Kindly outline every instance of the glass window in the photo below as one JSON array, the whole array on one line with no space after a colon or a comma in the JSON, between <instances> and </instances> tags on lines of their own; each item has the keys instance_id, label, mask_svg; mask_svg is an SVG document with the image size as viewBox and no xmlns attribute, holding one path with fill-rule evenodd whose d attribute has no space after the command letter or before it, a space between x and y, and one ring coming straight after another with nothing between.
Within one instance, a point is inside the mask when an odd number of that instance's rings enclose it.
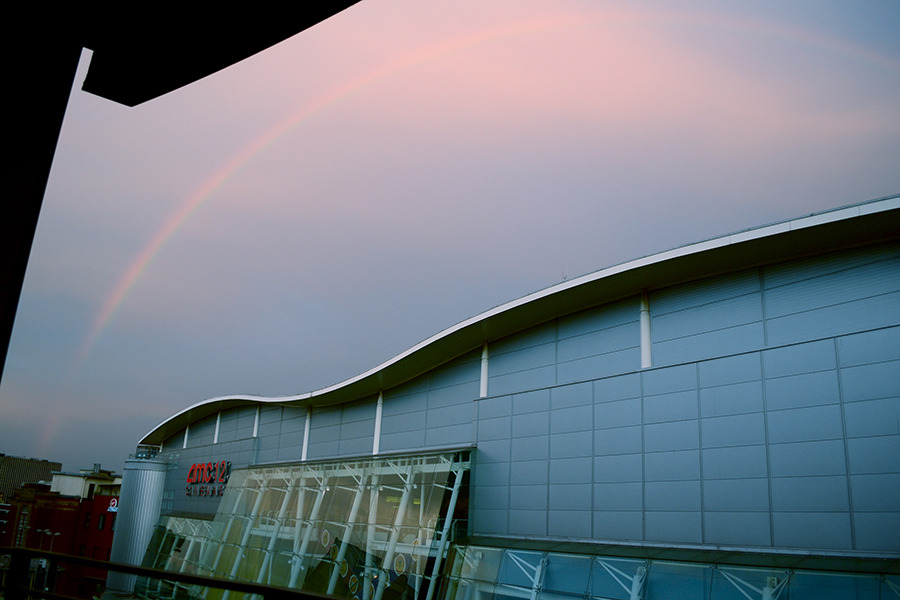
<instances>
[{"instance_id":1,"label":"glass window","mask_svg":"<svg viewBox=\"0 0 900 600\"><path fill-rule=\"evenodd\" d=\"M592 559L587 556L549 553L547 557L544 572L542 588L556 592L582 596L586 594L590 577Z\"/></svg>"},{"instance_id":2,"label":"glass window","mask_svg":"<svg viewBox=\"0 0 900 600\"><path fill-rule=\"evenodd\" d=\"M368 600L398 596L415 597L430 585L436 555L450 549L443 531L454 532L452 517L457 499L465 507L464 473L468 470L468 457L452 454L365 459L361 460L242 469L233 471L213 522L164 516L159 523L163 533L156 536L149 552L164 569L188 570L200 574L251 581ZM166 545L167 538L183 537L183 545Z\"/></svg>"},{"instance_id":3,"label":"glass window","mask_svg":"<svg viewBox=\"0 0 900 600\"><path fill-rule=\"evenodd\" d=\"M848 598L856 600L876 600L880 598L880 583L876 577L868 576L857 576L844 574L818 573L796 573L791 579L789 586L789 596L791 600L834 600ZM891 597L890 593L887 597Z\"/></svg>"},{"instance_id":4,"label":"glass window","mask_svg":"<svg viewBox=\"0 0 900 600\"><path fill-rule=\"evenodd\" d=\"M712 571L710 566L659 562L653 562L648 570L646 586L647 592L645 597L649 599L658 597L667 598L710 598L710 587Z\"/></svg>"},{"instance_id":5,"label":"glass window","mask_svg":"<svg viewBox=\"0 0 900 600\"><path fill-rule=\"evenodd\" d=\"M614 600L629 600L631 596L631 590L637 585L639 590L643 588L647 570L647 561L599 557L594 558L590 592L593 597Z\"/></svg>"},{"instance_id":6,"label":"glass window","mask_svg":"<svg viewBox=\"0 0 900 600\"><path fill-rule=\"evenodd\" d=\"M105 523L105 516L106 516L103 512L98 515L97 525L97 529L99 530L103 530Z\"/></svg>"}]
</instances>

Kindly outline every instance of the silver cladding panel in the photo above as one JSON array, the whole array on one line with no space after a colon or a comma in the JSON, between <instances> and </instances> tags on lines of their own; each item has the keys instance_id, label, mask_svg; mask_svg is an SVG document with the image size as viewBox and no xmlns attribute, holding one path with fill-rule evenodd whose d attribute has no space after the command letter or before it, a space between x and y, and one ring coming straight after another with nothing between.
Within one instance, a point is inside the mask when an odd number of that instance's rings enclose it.
<instances>
[{"instance_id":1,"label":"silver cladding panel","mask_svg":"<svg viewBox=\"0 0 900 600\"><path fill-rule=\"evenodd\" d=\"M115 533L110 557L111 561L139 566L144 556L160 511L166 476L166 461L130 459L125 462ZM121 591L132 591L137 576L110 572L107 583L110 589Z\"/></svg>"}]
</instances>

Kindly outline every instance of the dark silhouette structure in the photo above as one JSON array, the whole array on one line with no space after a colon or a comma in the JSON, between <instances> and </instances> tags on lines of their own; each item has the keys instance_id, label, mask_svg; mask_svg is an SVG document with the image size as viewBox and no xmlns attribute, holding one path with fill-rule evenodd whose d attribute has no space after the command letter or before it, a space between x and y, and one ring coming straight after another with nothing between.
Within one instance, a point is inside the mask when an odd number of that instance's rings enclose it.
<instances>
[{"instance_id":1,"label":"dark silhouette structure","mask_svg":"<svg viewBox=\"0 0 900 600\"><path fill-rule=\"evenodd\" d=\"M0 375L4 365L27 264L67 102L82 48L94 51L83 90L128 106L135 106L207 76L286 39L355 4L359 0L321 0L316 2L279 6L263 2L231 12L211 5L188 8L166 4L158 5L97 3L49 7L25 2L6 11L7 32L4 37L7 60L5 83L9 117L8 195L0 205Z\"/></svg>"}]
</instances>

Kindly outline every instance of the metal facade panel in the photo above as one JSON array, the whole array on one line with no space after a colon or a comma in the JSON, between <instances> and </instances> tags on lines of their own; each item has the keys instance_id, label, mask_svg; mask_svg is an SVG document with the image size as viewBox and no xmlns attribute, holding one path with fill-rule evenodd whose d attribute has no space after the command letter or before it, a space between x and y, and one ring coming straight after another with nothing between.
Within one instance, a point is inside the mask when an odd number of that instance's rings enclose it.
<instances>
[{"instance_id":1,"label":"metal facade panel","mask_svg":"<svg viewBox=\"0 0 900 600\"><path fill-rule=\"evenodd\" d=\"M848 367L893 360L900 360L900 326L893 326L888 328L851 335L839 338L838 344L841 367Z\"/></svg>"},{"instance_id":2,"label":"metal facade panel","mask_svg":"<svg viewBox=\"0 0 900 600\"><path fill-rule=\"evenodd\" d=\"M844 404L844 412L846 427L846 433L849 438L900 434L900 396L868 401L861 401Z\"/></svg>"},{"instance_id":3,"label":"metal facade panel","mask_svg":"<svg viewBox=\"0 0 900 600\"><path fill-rule=\"evenodd\" d=\"M756 268L713 278L705 278L651 292L650 296L651 312L660 315L664 315L694 308L706 304L712 304L758 292L760 288L759 276Z\"/></svg>"},{"instance_id":4,"label":"metal facade panel","mask_svg":"<svg viewBox=\"0 0 900 600\"><path fill-rule=\"evenodd\" d=\"M529 392L515 394L513 397L512 406L513 414L523 414L531 412L544 411L549 410L550 392L546 389Z\"/></svg>"},{"instance_id":5,"label":"metal facade panel","mask_svg":"<svg viewBox=\"0 0 900 600\"><path fill-rule=\"evenodd\" d=\"M765 445L757 445L755 446L741 446L705 449L702 452L702 473L704 479L740 479L764 477L768 477L768 464Z\"/></svg>"},{"instance_id":6,"label":"metal facade panel","mask_svg":"<svg viewBox=\"0 0 900 600\"><path fill-rule=\"evenodd\" d=\"M860 266L783 286L769 289L765 291L766 316L771 319L838 305L852 304L874 297L900 291L900 258Z\"/></svg>"},{"instance_id":7,"label":"metal facade panel","mask_svg":"<svg viewBox=\"0 0 900 600\"><path fill-rule=\"evenodd\" d=\"M763 361L766 377L770 379L794 375L835 369L837 363L832 339L812 342L795 344L783 347L767 350L762 353Z\"/></svg>"},{"instance_id":8,"label":"metal facade panel","mask_svg":"<svg viewBox=\"0 0 900 600\"><path fill-rule=\"evenodd\" d=\"M709 417L757 412L761 412L764 406L762 381L753 381L702 389L699 391L700 397L700 414L704 417Z\"/></svg>"},{"instance_id":9,"label":"metal facade panel","mask_svg":"<svg viewBox=\"0 0 900 600\"><path fill-rule=\"evenodd\" d=\"M514 438L510 440L510 457L512 461L520 461L543 460L549 459L549 435L538 435L540 436L522 437Z\"/></svg>"},{"instance_id":10,"label":"metal facade panel","mask_svg":"<svg viewBox=\"0 0 900 600\"><path fill-rule=\"evenodd\" d=\"M698 298L698 305L669 314L654 315L651 308L651 330L654 343L663 342L697 335L747 324L762 322L763 316L761 297L758 293L735 297L710 303Z\"/></svg>"},{"instance_id":11,"label":"metal facade panel","mask_svg":"<svg viewBox=\"0 0 900 600\"><path fill-rule=\"evenodd\" d=\"M691 480L700 479L700 453L696 450L677 450L679 451L648 452L644 454L644 473L646 481L670 481Z\"/></svg>"},{"instance_id":12,"label":"metal facade panel","mask_svg":"<svg viewBox=\"0 0 900 600\"><path fill-rule=\"evenodd\" d=\"M891 512L896 514L900 513L900 473L885 473L881 474L851 475L851 485L854 507L855 511L874 512Z\"/></svg>"},{"instance_id":13,"label":"metal facade panel","mask_svg":"<svg viewBox=\"0 0 900 600\"><path fill-rule=\"evenodd\" d=\"M836 512L849 510L849 493L846 475L836 475L834 476L805 477L773 478L771 485L772 491L772 507L774 511L785 512Z\"/></svg>"},{"instance_id":14,"label":"metal facade panel","mask_svg":"<svg viewBox=\"0 0 900 600\"><path fill-rule=\"evenodd\" d=\"M684 365L655 369L642 373L643 385L642 389L643 395L655 395L697 389L697 365Z\"/></svg>"},{"instance_id":15,"label":"metal facade panel","mask_svg":"<svg viewBox=\"0 0 900 600\"><path fill-rule=\"evenodd\" d=\"M871 399L890 398L900 396L900 361L893 361L852 367L841 370L842 390L846 402L854 402Z\"/></svg>"},{"instance_id":16,"label":"metal facade panel","mask_svg":"<svg viewBox=\"0 0 900 600\"><path fill-rule=\"evenodd\" d=\"M551 411L550 416L550 434L556 434L583 431L591 431L593 428L593 406L589 404L585 405L565 408L557 408Z\"/></svg>"},{"instance_id":17,"label":"metal facade panel","mask_svg":"<svg viewBox=\"0 0 900 600\"><path fill-rule=\"evenodd\" d=\"M766 427L764 414L760 412L705 418L701 420L702 447L709 448L754 445L766 444Z\"/></svg>"},{"instance_id":18,"label":"metal facade panel","mask_svg":"<svg viewBox=\"0 0 900 600\"><path fill-rule=\"evenodd\" d=\"M766 546L770 544L770 538L769 517L768 513L748 512L717 512L709 511L704 514L704 541L709 544L735 546Z\"/></svg>"},{"instance_id":19,"label":"metal facade panel","mask_svg":"<svg viewBox=\"0 0 900 600\"><path fill-rule=\"evenodd\" d=\"M827 306L778 318L769 318L766 323L768 345L778 345L804 341L813 338L839 336L864 330L892 326L900 320L900 291L861 299L848 303Z\"/></svg>"},{"instance_id":20,"label":"metal facade panel","mask_svg":"<svg viewBox=\"0 0 900 600\"><path fill-rule=\"evenodd\" d=\"M607 331L625 324L637 322L640 306L640 296L634 296L627 299L580 312L575 314L560 318L558 324L558 336L561 341L570 338L594 332Z\"/></svg>"},{"instance_id":21,"label":"metal facade panel","mask_svg":"<svg viewBox=\"0 0 900 600\"><path fill-rule=\"evenodd\" d=\"M593 450L592 446L593 438L593 431L581 431L572 433L559 433L550 436L550 459L558 459L580 457L589 457L593 455Z\"/></svg>"},{"instance_id":22,"label":"metal facade panel","mask_svg":"<svg viewBox=\"0 0 900 600\"><path fill-rule=\"evenodd\" d=\"M641 357L639 346L622 350L559 363L557 365L557 383L564 384L587 381L591 379L624 373L633 370L639 366Z\"/></svg>"},{"instance_id":23,"label":"metal facade panel","mask_svg":"<svg viewBox=\"0 0 900 600\"><path fill-rule=\"evenodd\" d=\"M501 395L519 392L552 386L556 383L556 370L555 365L550 364L546 366L512 373L500 376L490 376L488 387L489 393Z\"/></svg>"},{"instance_id":24,"label":"metal facade panel","mask_svg":"<svg viewBox=\"0 0 900 600\"><path fill-rule=\"evenodd\" d=\"M699 448L699 431L698 420L678 421L644 425L644 447L646 452L665 452L685 450L691 450Z\"/></svg>"},{"instance_id":25,"label":"metal facade panel","mask_svg":"<svg viewBox=\"0 0 900 600\"><path fill-rule=\"evenodd\" d=\"M900 530L900 513L894 511L890 512L854 513L854 526L856 547L860 549L873 552L882 551L892 554L896 554L897 544L897 535Z\"/></svg>"},{"instance_id":26,"label":"metal facade panel","mask_svg":"<svg viewBox=\"0 0 900 600\"><path fill-rule=\"evenodd\" d=\"M549 497L548 506L550 510L571 510L590 511L592 507L592 483L578 483L576 484L560 484L549 487Z\"/></svg>"},{"instance_id":27,"label":"metal facade panel","mask_svg":"<svg viewBox=\"0 0 900 600\"><path fill-rule=\"evenodd\" d=\"M645 485L645 509L655 511L701 511L701 488L699 479L694 481L664 481L652 482L648 481Z\"/></svg>"},{"instance_id":28,"label":"metal facade panel","mask_svg":"<svg viewBox=\"0 0 900 600\"><path fill-rule=\"evenodd\" d=\"M643 539L643 517L641 511L607 511L600 513L595 513L593 534L595 539L604 540L636 541Z\"/></svg>"},{"instance_id":29,"label":"metal facade panel","mask_svg":"<svg viewBox=\"0 0 900 600\"><path fill-rule=\"evenodd\" d=\"M632 399L619 400L603 403L599 403L594 406L594 426L596 430L634 425L640 425L642 422L642 398L630 398Z\"/></svg>"},{"instance_id":30,"label":"metal facade panel","mask_svg":"<svg viewBox=\"0 0 900 600\"><path fill-rule=\"evenodd\" d=\"M842 439L843 434L843 427L841 409L840 405L827 405L769 412L767 421L769 441L773 444L784 442L795 442Z\"/></svg>"},{"instance_id":31,"label":"metal facade panel","mask_svg":"<svg viewBox=\"0 0 900 600\"><path fill-rule=\"evenodd\" d=\"M594 454L598 456L618 454L623 454L640 453L642 450L643 438L641 426L633 426L599 430L594 431Z\"/></svg>"},{"instance_id":32,"label":"metal facade panel","mask_svg":"<svg viewBox=\"0 0 900 600\"><path fill-rule=\"evenodd\" d=\"M900 258L900 246L889 243L846 250L774 264L763 268L762 276L764 288L768 289L791 284L882 261Z\"/></svg>"},{"instance_id":33,"label":"metal facade panel","mask_svg":"<svg viewBox=\"0 0 900 600\"><path fill-rule=\"evenodd\" d=\"M849 513L845 512L829 513L788 513L774 512L773 517L774 539L775 547L788 548L800 548L812 546L823 549L839 549L852 547L852 540Z\"/></svg>"},{"instance_id":34,"label":"metal facade panel","mask_svg":"<svg viewBox=\"0 0 900 600\"><path fill-rule=\"evenodd\" d=\"M596 511L641 511L643 506L643 485L637 481L630 483L594 483L593 488L593 504Z\"/></svg>"},{"instance_id":35,"label":"metal facade panel","mask_svg":"<svg viewBox=\"0 0 900 600\"><path fill-rule=\"evenodd\" d=\"M702 533L701 514L697 512L663 511L655 512L647 511L645 515L645 540L650 541L665 541L671 543L678 543L697 544L702 542Z\"/></svg>"},{"instance_id":36,"label":"metal facade panel","mask_svg":"<svg viewBox=\"0 0 900 600\"><path fill-rule=\"evenodd\" d=\"M560 339L557 346L558 360L562 362L593 356L605 354L639 346L640 340L640 326L637 317L639 313L635 310L634 317L630 322L609 328Z\"/></svg>"},{"instance_id":37,"label":"metal facade panel","mask_svg":"<svg viewBox=\"0 0 900 600\"><path fill-rule=\"evenodd\" d=\"M548 506L548 496L549 486L545 485L513 485L508 488L509 496L509 505L511 509L526 509L530 510L539 509L546 509Z\"/></svg>"},{"instance_id":38,"label":"metal facade panel","mask_svg":"<svg viewBox=\"0 0 900 600\"><path fill-rule=\"evenodd\" d=\"M831 440L829 441L795 442L770 445L769 452L772 477L792 477L838 475L844 475L847 471L844 445L841 440Z\"/></svg>"},{"instance_id":39,"label":"metal facade panel","mask_svg":"<svg viewBox=\"0 0 900 600\"><path fill-rule=\"evenodd\" d=\"M837 374L834 370L765 380L766 408L773 410L804 407L838 403L840 399Z\"/></svg>"},{"instance_id":40,"label":"metal facade panel","mask_svg":"<svg viewBox=\"0 0 900 600\"><path fill-rule=\"evenodd\" d=\"M761 380L761 368L759 352L751 352L700 362L698 366L698 377L699 387L708 388L753 381Z\"/></svg>"},{"instance_id":41,"label":"metal facade panel","mask_svg":"<svg viewBox=\"0 0 900 600\"><path fill-rule=\"evenodd\" d=\"M592 515L590 511L559 511L549 510L547 513L547 535L553 537L584 537L592 528Z\"/></svg>"},{"instance_id":42,"label":"metal facade panel","mask_svg":"<svg viewBox=\"0 0 900 600\"><path fill-rule=\"evenodd\" d=\"M644 397L643 410L643 420L645 424L650 424L691 419L696 419L698 415L698 392L693 390L649 396Z\"/></svg>"},{"instance_id":43,"label":"metal facade panel","mask_svg":"<svg viewBox=\"0 0 900 600\"><path fill-rule=\"evenodd\" d=\"M644 477L643 460L642 454L623 454L621 455L598 456L593 459L594 468L593 481L597 483L609 483L613 484L626 483L641 483ZM656 478L665 473L666 468L673 462L678 462L681 472L689 476L693 474L699 475L699 463L691 463L690 456L685 457L683 452L682 456L675 458L671 461L652 461L651 466L654 470L653 474ZM696 468L690 468L696 465Z\"/></svg>"},{"instance_id":44,"label":"metal facade panel","mask_svg":"<svg viewBox=\"0 0 900 600\"><path fill-rule=\"evenodd\" d=\"M512 396L504 396L483 398L478 400L477 405L479 423L483 420L503 416L509 416L512 412Z\"/></svg>"},{"instance_id":45,"label":"metal facade panel","mask_svg":"<svg viewBox=\"0 0 900 600\"><path fill-rule=\"evenodd\" d=\"M703 480L703 498L704 508L709 511L720 511L732 513L738 512L763 512L768 513L770 505L769 500L769 482L767 478L753 478L751 479L727 479L723 480L707 479ZM766 527L768 530L768 517L766 517Z\"/></svg>"},{"instance_id":46,"label":"metal facade panel","mask_svg":"<svg viewBox=\"0 0 900 600\"><path fill-rule=\"evenodd\" d=\"M514 535L531 536L547 536L547 512L543 510L510 510L508 514L509 522L509 533Z\"/></svg>"}]
</instances>

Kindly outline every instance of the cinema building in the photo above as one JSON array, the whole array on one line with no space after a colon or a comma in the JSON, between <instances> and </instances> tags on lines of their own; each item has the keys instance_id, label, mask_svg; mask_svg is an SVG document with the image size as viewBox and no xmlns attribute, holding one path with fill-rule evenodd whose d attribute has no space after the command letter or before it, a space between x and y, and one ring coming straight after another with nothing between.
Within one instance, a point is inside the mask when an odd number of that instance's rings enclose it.
<instances>
[{"instance_id":1,"label":"cinema building","mask_svg":"<svg viewBox=\"0 0 900 600\"><path fill-rule=\"evenodd\" d=\"M202 401L163 421L139 441L146 457L127 462L113 561L131 552L147 566L319 591L364 600L392 598L452 599L671 598L900 598L900 197L894 196L716 238L614 266L523 297L453 326L366 373L316 392L288 397L225 396ZM227 593L138 580L140 595L216 598Z\"/></svg>"}]
</instances>

